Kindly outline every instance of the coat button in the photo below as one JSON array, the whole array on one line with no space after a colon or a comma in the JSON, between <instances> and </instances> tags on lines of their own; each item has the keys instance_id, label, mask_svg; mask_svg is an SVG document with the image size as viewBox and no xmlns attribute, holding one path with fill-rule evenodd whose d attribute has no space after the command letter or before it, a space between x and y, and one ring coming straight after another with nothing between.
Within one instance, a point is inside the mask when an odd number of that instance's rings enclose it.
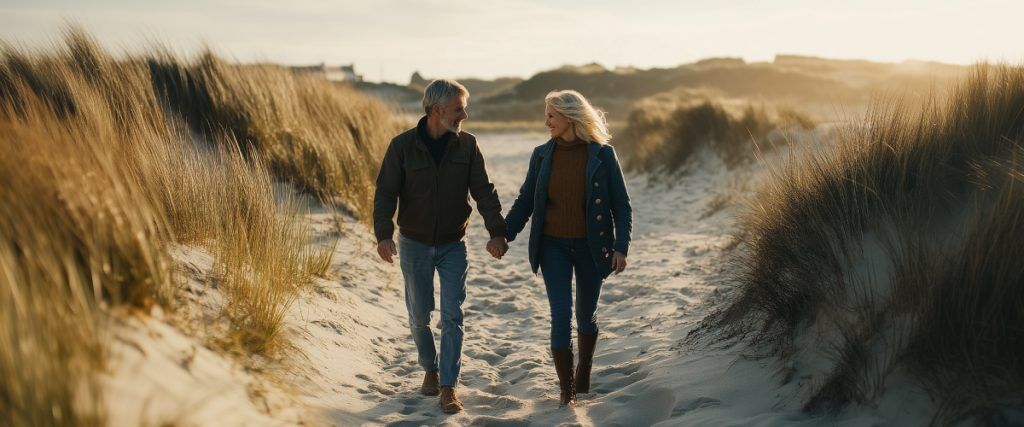
<instances>
[{"instance_id":1,"label":"coat button","mask_svg":"<svg viewBox=\"0 0 1024 427\"><path fill-rule=\"evenodd\" d=\"M603 217L602 215L597 215L596 218L597 221L601 221Z\"/></svg>"},{"instance_id":2,"label":"coat button","mask_svg":"<svg viewBox=\"0 0 1024 427\"><path fill-rule=\"evenodd\" d=\"M599 183L597 182L593 182L593 186L595 187L599 187Z\"/></svg>"},{"instance_id":3,"label":"coat button","mask_svg":"<svg viewBox=\"0 0 1024 427\"><path fill-rule=\"evenodd\" d=\"M600 200L599 198L595 200L595 204L599 204L597 205L601 204L601 198Z\"/></svg>"},{"instance_id":4,"label":"coat button","mask_svg":"<svg viewBox=\"0 0 1024 427\"><path fill-rule=\"evenodd\" d=\"M606 252L605 253L608 251L606 247L602 247L602 252Z\"/></svg>"},{"instance_id":5,"label":"coat button","mask_svg":"<svg viewBox=\"0 0 1024 427\"><path fill-rule=\"evenodd\" d=\"M600 233L599 231L599 236L604 236L605 232L601 231Z\"/></svg>"}]
</instances>

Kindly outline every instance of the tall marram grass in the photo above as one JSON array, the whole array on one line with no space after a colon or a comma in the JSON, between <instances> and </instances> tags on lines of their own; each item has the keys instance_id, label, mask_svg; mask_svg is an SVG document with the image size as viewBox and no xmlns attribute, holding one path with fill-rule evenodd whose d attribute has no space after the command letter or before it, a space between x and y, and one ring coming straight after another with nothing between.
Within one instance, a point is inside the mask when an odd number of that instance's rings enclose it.
<instances>
[{"instance_id":1,"label":"tall marram grass","mask_svg":"<svg viewBox=\"0 0 1024 427\"><path fill-rule=\"evenodd\" d=\"M627 157L627 167L633 170L652 171L665 169L671 172L679 170L703 147L708 147L721 158L727 166L732 167L754 159L759 144L762 149L768 150L785 141L783 135L772 131L787 131L793 128L812 129L815 123L806 116L789 108L771 108L750 104L737 108L706 99L692 100L665 104L639 102L628 116L627 125L620 140Z\"/></svg>"},{"instance_id":2,"label":"tall marram grass","mask_svg":"<svg viewBox=\"0 0 1024 427\"><path fill-rule=\"evenodd\" d=\"M170 288L165 247L169 232L159 210L150 208L147 196L118 169L119 153L105 148L94 132L74 126L67 130L54 120L28 118L22 122L7 122L0 126L0 140L5 148L0 165L4 185L0 193L0 305L3 309L0 355L0 411L6 425L100 425L104 419L97 398L99 389L92 376L102 367L103 354L100 310L106 303L146 306L157 300L166 303Z\"/></svg>"},{"instance_id":3,"label":"tall marram grass","mask_svg":"<svg viewBox=\"0 0 1024 427\"><path fill-rule=\"evenodd\" d=\"M981 65L945 99L926 101L923 106L891 100L880 105L863 125L843 134L835 150L817 152L783 166L762 190L741 221L743 241L738 260L738 296L726 309L709 318L700 332L724 327L728 337L744 338L755 347L780 358L792 378L808 376L814 380L803 401L807 412L835 412L849 404L867 403L882 396L891 384L907 377L929 392L938 406L932 421L942 424L966 419L1003 424L1006 408L1020 407L1024 383L1024 263L1024 87L1024 68Z\"/></svg>"},{"instance_id":4,"label":"tall marram grass","mask_svg":"<svg viewBox=\"0 0 1024 427\"><path fill-rule=\"evenodd\" d=\"M241 156L231 156L213 171L217 190L221 191L222 202L215 204L218 208L219 227L214 247L218 262L218 276L222 277L228 303L226 313L232 324L232 341L240 345L243 350L264 354L272 354L281 347L280 329L284 315L300 287L308 283L313 275L323 275L335 247L316 248L311 246L311 229L308 224L295 218L293 201L287 197L284 202L285 210L281 212L272 192L272 180L268 170L264 168L251 169Z\"/></svg>"},{"instance_id":5,"label":"tall marram grass","mask_svg":"<svg viewBox=\"0 0 1024 427\"><path fill-rule=\"evenodd\" d=\"M225 317L231 325L227 339L246 351L272 355L281 345L280 323L289 303L312 275L323 274L333 249L312 246L309 226L297 217L291 203L277 204L272 188L276 176L328 199L344 201L357 214L365 213L373 158L378 155L394 125L386 110L366 97L323 81L295 77L280 67L230 65L207 53L192 61L181 61L165 52L116 60L78 29L67 30L64 45L51 51L29 51L0 46L0 178L0 351L0 425L104 425L106 406L96 374L105 366L105 325L114 312L159 306L174 311L176 290L170 246L181 244L205 247L217 256L216 272L226 296Z\"/></svg>"},{"instance_id":6,"label":"tall marram grass","mask_svg":"<svg viewBox=\"0 0 1024 427\"><path fill-rule=\"evenodd\" d=\"M356 93L354 89L309 76L299 76L278 65L254 65L242 66L230 64L207 51L190 63L184 63L164 51L145 59L156 93L197 132L207 135L228 131L241 145L246 154L254 150L264 157L275 174L326 200L343 203L355 214L368 221L372 210L373 184L378 160L382 154L383 145L398 129L392 113L370 98Z\"/></svg>"}]
</instances>

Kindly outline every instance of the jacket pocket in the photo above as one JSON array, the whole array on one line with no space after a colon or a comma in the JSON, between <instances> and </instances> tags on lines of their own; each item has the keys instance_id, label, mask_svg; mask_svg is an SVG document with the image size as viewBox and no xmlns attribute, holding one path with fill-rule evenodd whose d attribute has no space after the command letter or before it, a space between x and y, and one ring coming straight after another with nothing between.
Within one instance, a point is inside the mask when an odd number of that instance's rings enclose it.
<instances>
[{"instance_id":1,"label":"jacket pocket","mask_svg":"<svg viewBox=\"0 0 1024 427\"><path fill-rule=\"evenodd\" d=\"M443 168L444 180L447 181L445 189L456 187L461 187L468 188L470 179L470 169L469 160L462 158L454 158Z\"/></svg>"},{"instance_id":2,"label":"jacket pocket","mask_svg":"<svg viewBox=\"0 0 1024 427\"><path fill-rule=\"evenodd\" d=\"M423 156L410 156L406 158L405 166L405 181L404 185L408 190L408 194L414 198L420 198L428 196L432 193L432 189L435 184L435 179L433 170L430 163L431 159L428 159Z\"/></svg>"}]
</instances>

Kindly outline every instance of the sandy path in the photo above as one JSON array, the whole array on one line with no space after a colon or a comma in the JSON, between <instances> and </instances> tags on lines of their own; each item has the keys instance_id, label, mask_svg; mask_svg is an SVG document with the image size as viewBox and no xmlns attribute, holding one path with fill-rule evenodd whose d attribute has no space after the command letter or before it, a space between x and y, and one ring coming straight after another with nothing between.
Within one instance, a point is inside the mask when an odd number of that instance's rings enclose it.
<instances>
[{"instance_id":1,"label":"sandy path","mask_svg":"<svg viewBox=\"0 0 1024 427\"><path fill-rule=\"evenodd\" d=\"M487 239L481 220L475 213L467 240L470 249L467 299L464 305L466 330L460 394L467 411L451 417L440 413L436 398L422 397L415 392L421 379L412 342L404 325L404 311L399 304L390 304L400 322L396 335L382 338L381 344L373 347L388 362L379 378L365 378L382 386L361 388L363 400L377 402L359 413L358 417L390 425L510 425L595 424L615 424L615 416L628 416L620 421L625 424L648 424L679 414L674 396L656 396L665 390L624 390L650 376L649 363L676 353L686 328L704 315L707 296L713 294L720 271L713 259L728 239L715 217L698 223L696 219L707 207L707 196L721 184L705 178L696 185L667 191L663 186L650 187L640 178L632 177L629 183L635 210L635 231L628 272L604 282L598 313L602 334L596 357L592 393L581 397L581 405L574 411L557 408L557 381L548 351L549 311L541 278L530 271L526 256L526 233L512 245L504 260L494 260L483 250ZM543 134L491 134L478 136L506 211L519 189L532 148L546 139ZM337 421L354 421L347 410ZM615 410L628 405L629 411Z\"/></svg>"}]
</instances>

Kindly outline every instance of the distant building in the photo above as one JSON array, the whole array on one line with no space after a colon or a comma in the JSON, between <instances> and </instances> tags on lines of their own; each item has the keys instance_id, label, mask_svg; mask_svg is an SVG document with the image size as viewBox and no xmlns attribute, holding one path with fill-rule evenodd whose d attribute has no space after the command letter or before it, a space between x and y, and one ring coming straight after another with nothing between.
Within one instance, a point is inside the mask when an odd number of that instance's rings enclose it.
<instances>
[{"instance_id":1,"label":"distant building","mask_svg":"<svg viewBox=\"0 0 1024 427\"><path fill-rule=\"evenodd\" d=\"M330 81L359 82L363 81L363 75L355 73L354 64L338 66L327 66L324 62L317 65L307 66L294 66L290 68L295 72L306 74L316 75Z\"/></svg>"}]
</instances>

